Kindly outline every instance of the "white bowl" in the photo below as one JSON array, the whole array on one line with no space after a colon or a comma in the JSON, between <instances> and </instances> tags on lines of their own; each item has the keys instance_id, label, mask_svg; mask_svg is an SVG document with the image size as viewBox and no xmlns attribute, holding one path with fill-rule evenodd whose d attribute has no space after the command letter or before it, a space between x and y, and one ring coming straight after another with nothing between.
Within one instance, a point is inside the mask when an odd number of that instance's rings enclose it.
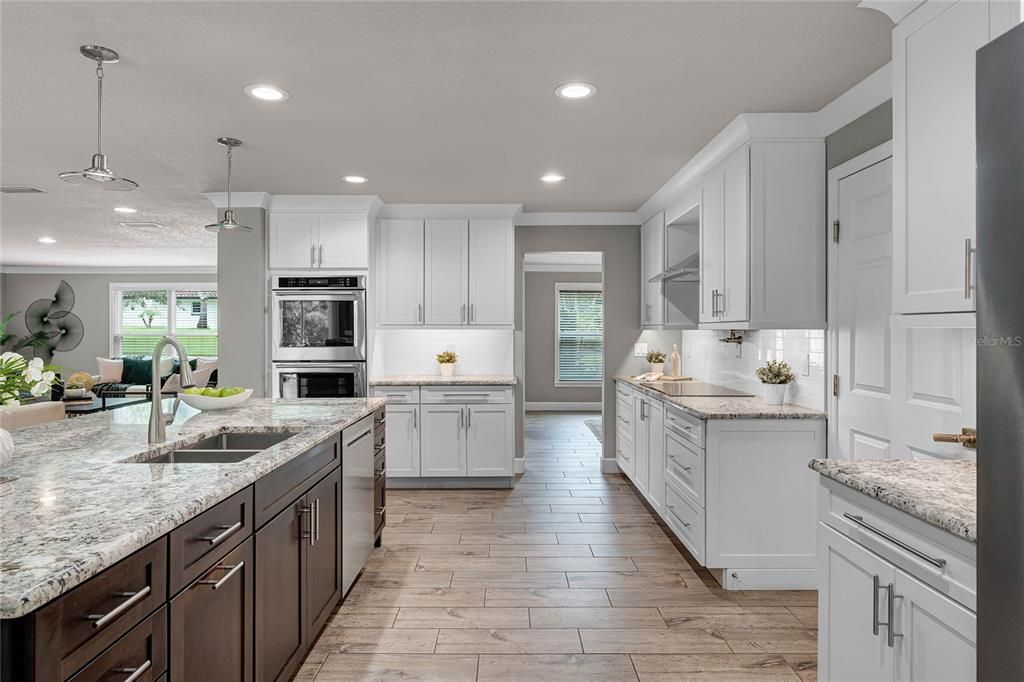
<instances>
[{"instance_id":1,"label":"white bowl","mask_svg":"<svg viewBox=\"0 0 1024 682\"><path fill-rule=\"evenodd\" d=\"M227 409L238 406L246 401L253 393L253 389L247 389L241 393L227 397L211 397L199 395L181 393L177 394L184 403L194 408L204 411L209 411Z\"/></svg>"}]
</instances>

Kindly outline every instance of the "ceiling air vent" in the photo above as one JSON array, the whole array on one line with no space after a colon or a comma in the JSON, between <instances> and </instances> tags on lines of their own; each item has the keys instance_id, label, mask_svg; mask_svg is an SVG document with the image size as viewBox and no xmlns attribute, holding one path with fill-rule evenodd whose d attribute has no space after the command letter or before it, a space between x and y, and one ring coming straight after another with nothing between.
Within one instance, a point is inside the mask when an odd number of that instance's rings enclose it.
<instances>
[{"instance_id":1,"label":"ceiling air vent","mask_svg":"<svg viewBox=\"0 0 1024 682\"><path fill-rule=\"evenodd\" d=\"M25 194L44 193L44 191L38 188L30 186L0 186L0 193L9 194Z\"/></svg>"},{"instance_id":2,"label":"ceiling air vent","mask_svg":"<svg viewBox=\"0 0 1024 682\"><path fill-rule=\"evenodd\" d=\"M156 222L148 221L126 221L117 223L122 227L141 228L163 228L164 225Z\"/></svg>"}]
</instances>

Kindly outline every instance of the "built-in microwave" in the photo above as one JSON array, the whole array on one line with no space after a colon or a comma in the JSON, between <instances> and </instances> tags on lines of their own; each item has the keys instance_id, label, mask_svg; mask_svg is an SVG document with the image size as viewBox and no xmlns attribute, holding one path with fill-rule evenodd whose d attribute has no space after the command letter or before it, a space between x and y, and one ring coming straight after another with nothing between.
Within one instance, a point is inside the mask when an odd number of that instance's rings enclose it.
<instances>
[{"instance_id":1,"label":"built-in microwave","mask_svg":"<svg viewBox=\"0 0 1024 682\"><path fill-rule=\"evenodd\" d=\"M274 363L272 371L272 393L274 398L292 399L365 397L367 393L365 362L339 363L297 362L295 363Z\"/></svg>"},{"instance_id":2,"label":"built-in microwave","mask_svg":"<svg viewBox=\"0 0 1024 682\"><path fill-rule=\"evenodd\" d=\"M275 276L272 281L271 302L271 361L278 362L366 361L365 339L366 331L365 290L365 275L346 276Z\"/></svg>"}]
</instances>

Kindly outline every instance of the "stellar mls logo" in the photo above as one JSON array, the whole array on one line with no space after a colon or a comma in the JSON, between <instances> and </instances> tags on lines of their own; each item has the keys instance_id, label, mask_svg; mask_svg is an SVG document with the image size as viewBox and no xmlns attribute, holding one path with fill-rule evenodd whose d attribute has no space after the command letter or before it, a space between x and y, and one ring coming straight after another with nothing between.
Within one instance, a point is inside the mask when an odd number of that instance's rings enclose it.
<instances>
[{"instance_id":1,"label":"stellar mls logo","mask_svg":"<svg viewBox=\"0 0 1024 682\"><path fill-rule=\"evenodd\" d=\"M1024 337L1020 336L984 336L975 338L971 340L972 344L979 347L1011 347L1015 348L1024 346Z\"/></svg>"}]
</instances>

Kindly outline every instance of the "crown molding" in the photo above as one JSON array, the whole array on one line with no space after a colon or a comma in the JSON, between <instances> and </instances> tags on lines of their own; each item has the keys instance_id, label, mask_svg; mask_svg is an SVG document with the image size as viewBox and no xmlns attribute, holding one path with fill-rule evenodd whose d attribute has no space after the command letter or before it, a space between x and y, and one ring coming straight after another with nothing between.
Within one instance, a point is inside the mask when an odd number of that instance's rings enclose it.
<instances>
[{"instance_id":1,"label":"crown molding","mask_svg":"<svg viewBox=\"0 0 1024 682\"><path fill-rule=\"evenodd\" d=\"M892 20L894 24L897 24L918 6L923 3L923 0L864 0L858 4L858 8L871 9L884 13Z\"/></svg>"},{"instance_id":2,"label":"crown molding","mask_svg":"<svg viewBox=\"0 0 1024 682\"><path fill-rule=\"evenodd\" d=\"M603 268L601 264L569 263L523 263L523 272L602 272Z\"/></svg>"},{"instance_id":3,"label":"crown molding","mask_svg":"<svg viewBox=\"0 0 1024 682\"><path fill-rule=\"evenodd\" d=\"M260 208L267 209L270 203L271 195L265 192L231 192L231 199L232 208ZM208 192L202 194L216 209L227 208L227 192Z\"/></svg>"},{"instance_id":4,"label":"crown molding","mask_svg":"<svg viewBox=\"0 0 1024 682\"><path fill-rule=\"evenodd\" d=\"M520 214L516 220L516 225L521 226L636 226L642 223L635 212L530 212Z\"/></svg>"},{"instance_id":5,"label":"crown molding","mask_svg":"<svg viewBox=\"0 0 1024 682\"><path fill-rule=\"evenodd\" d=\"M371 214L376 214L383 205L383 201L377 195L269 195L268 209L274 211L347 211Z\"/></svg>"},{"instance_id":6,"label":"crown molding","mask_svg":"<svg viewBox=\"0 0 1024 682\"><path fill-rule=\"evenodd\" d=\"M117 275L172 274L217 274L217 266L160 266L142 267L80 266L40 266L0 265L0 274L37 274L60 275Z\"/></svg>"},{"instance_id":7,"label":"crown molding","mask_svg":"<svg viewBox=\"0 0 1024 682\"><path fill-rule=\"evenodd\" d=\"M893 95L892 74L892 64L889 62L836 98L813 115L821 137L826 137L882 104L891 99Z\"/></svg>"},{"instance_id":8,"label":"crown molding","mask_svg":"<svg viewBox=\"0 0 1024 682\"><path fill-rule=\"evenodd\" d=\"M443 219L516 219L522 211L522 204L384 204L377 215L382 218Z\"/></svg>"}]
</instances>

